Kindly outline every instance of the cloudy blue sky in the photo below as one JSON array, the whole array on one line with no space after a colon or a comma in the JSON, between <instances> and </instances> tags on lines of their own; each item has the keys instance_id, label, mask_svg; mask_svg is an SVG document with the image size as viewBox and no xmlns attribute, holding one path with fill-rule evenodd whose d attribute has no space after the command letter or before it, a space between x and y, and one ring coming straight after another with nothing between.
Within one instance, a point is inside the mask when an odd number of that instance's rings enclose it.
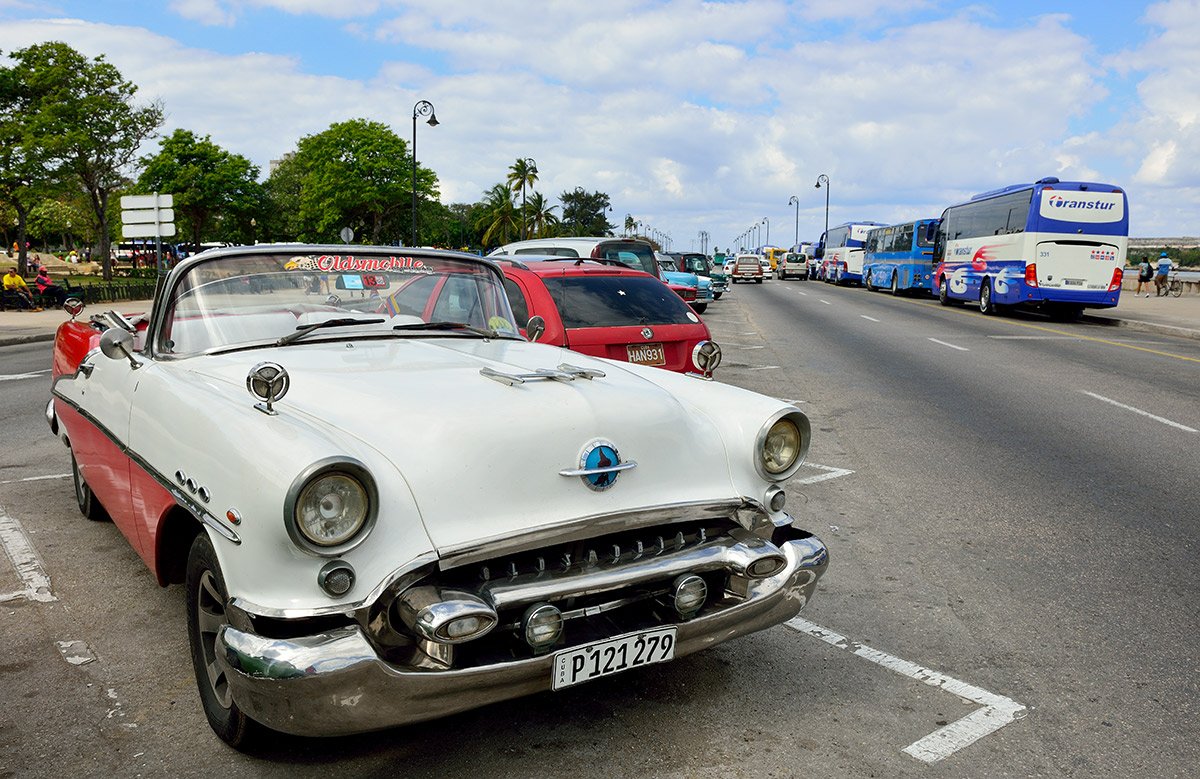
<instances>
[{"instance_id":1,"label":"cloudy blue sky","mask_svg":"<svg viewBox=\"0 0 1200 779\"><path fill-rule=\"evenodd\" d=\"M164 101L168 132L180 126L205 135L263 167L334 122L360 116L384 122L409 139L415 101L433 101L441 125L418 129L418 157L439 174L443 202L477 201L517 157L534 157L548 197L577 186L610 193L618 225L627 213L671 235L676 249L690 249L702 229L718 247L767 217L775 244L792 242L797 215L788 198L798 196L800 240L817 238L824 223L824 192L812 186L822 172L831 178L831 224L855 218L886 222L938 214L949 203L980 191L1050 175L1117 184L1130 192L1132 236L1200 235L1200 0L1149 2L1074 0L728 0L551 0L0 0L0 46L6 52L41 41L62 40L90 56L102 54L140 87L139 97Z\"/></svg>"}]
</instances>

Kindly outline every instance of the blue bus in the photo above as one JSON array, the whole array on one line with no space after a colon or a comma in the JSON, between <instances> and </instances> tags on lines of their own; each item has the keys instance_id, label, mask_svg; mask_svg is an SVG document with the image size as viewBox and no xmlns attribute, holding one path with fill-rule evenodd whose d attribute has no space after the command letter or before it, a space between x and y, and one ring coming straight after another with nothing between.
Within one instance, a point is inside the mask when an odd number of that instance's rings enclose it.
<instances>
[{"instance_id":1,"label":"blue bus","mask_svg":"<svg viewBox=\"0 0 1200 779\"><path fill-rule=\"evenodd\" d=\"M1128 245L1128 200L1125 192L1115 185L1085 182L1064 182L1052 176L1031 184L1020 184L981 194L946 209L937 224L934 251L934 282L940 302L945 306L957 301L974 302L984 314L994 314L999 307L1020 305L1039 308L1066 319L1077 318L1085 309L1117 306Z\"/></svg>"},{"instance_id":2,"label":"blue bus","mask_svg":"<svg viewBox=\"0 0 1200 779\"><path fill-rule=\"evenodd\" d=\"M863 284L870 290L887 288L894 295L904 292L917 291L933 292L933 258L934 236L929 226L936 223L937 219L922 219L870 230L867 235L863 265Z\"/></svg>"},{"instance_id":3,"label":"blue bus","mask_svg":"<svg viewBox=\"0 0 1200 779\"><path fill-rule=\"evenodd\" d=\"M874 227L885 226L880 222L861 221L859 222L848 222L829 229L827 233L822 235L818 257L822 257L825 270L824 280L839 284L848 283L861 284L865 241L869 230Z\"/></svg>"}]
</instances>

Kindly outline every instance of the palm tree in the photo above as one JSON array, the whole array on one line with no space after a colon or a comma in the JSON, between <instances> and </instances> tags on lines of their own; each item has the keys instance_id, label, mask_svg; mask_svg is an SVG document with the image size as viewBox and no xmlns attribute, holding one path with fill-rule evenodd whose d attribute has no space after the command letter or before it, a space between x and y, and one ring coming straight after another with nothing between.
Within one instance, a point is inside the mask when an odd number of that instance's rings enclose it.
<instances>
[{"instance_id":1,"label":"palm tree","mask_svg":"<svg viewBox=\"0 0 1200 779\"><path fill-rule=\"evenodd\" d=\"M523 240L526 236L524 216L525 200L525 190L527 186L531 189L538 179L538 173L535 161L531 158L518 158L510 168L505 182L514 194L519 191L522 197L522 215L521 236Z\"/></svg>"},{"instance_id":2,"label":"palm tree","mask_svg":"<svg viewBox=\"0 0 1200 779\"><path fill-rule=\"evenodd\" d=\"M523 223L526 219L532 224L534 237L549 237L553 236L560 221L558 216L553 213L558 207L549 204L545 197L540 192L531 193L523 211Z\"/></svg>"},{"instance_id":3,"label":"palm tree","mask_svg":"<svg viewBox=\"0 0 1200 779\"><path fill-rule=\"evenodd\" d=\"M509 243L517 230L516 211L510 187L505 183L498 183L484 193L481 212L475 223L476 229L483 231L481 240L484 247Z\"/></svg>"}]
</instances>

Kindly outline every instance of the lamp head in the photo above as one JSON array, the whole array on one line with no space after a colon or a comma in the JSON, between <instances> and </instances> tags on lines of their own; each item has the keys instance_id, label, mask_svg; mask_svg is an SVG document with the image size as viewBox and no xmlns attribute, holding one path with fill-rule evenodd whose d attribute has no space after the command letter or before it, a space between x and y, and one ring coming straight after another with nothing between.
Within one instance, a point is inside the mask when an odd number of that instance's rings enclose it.
<instances>
[{"instance_id":1,"label":"lamp head","mask_svg":"<svg viewBox=\"0 0 1200 779\"><path fill-rule=\"evenodd\" d=\"M428 126L434 127L440 124L436 117L436 114L431 112L430 118L427 122Z\"/></svg>"}]
</instances>

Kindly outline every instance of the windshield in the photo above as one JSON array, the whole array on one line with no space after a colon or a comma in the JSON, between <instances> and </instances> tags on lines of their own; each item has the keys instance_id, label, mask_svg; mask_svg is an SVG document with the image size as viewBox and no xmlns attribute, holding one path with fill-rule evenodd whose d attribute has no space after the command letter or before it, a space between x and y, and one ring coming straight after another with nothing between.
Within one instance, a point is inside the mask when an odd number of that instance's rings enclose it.
<instances>
[{"instance_id":1,"label":"windshield","mask_svg":"<svg viewBox=\"0 0 1200 779\"><path fill-rule=\"evenodd\" d=\"M599 245L593 253L593 257L606 260L617 261L629 267L659 276L654 250L649 245L633 241L609 241Z\"/></svg>"},{"instance_id":2,"label":"windshield","mask_svg":"<svg viewBox=\"0 0 1200 779\"><path fill-rule=\"evenodd\" d=\"M632 275L547 278L543 281L556 303L565 327L571 329L594 327L632 326L651 324L685 324L699 322L682 299L661 282L653 278L633 276Z\"/></svg>"},{"instance_id":3,"label":"windshield","mask_svg":"<svg viewBox=\"0 0 1200 779\"><path fill-rule=\"evenodd\" d=\"M305 340L366 335L431 335L478 336L464 328L394 330L398 326L453 322L506 337L519 337L498 275L485 264L452 256L391 254L365 251L355 254L290 253L225 255L190 267L171 291L156 349L163 354L184 355L280 340L302 329L313 329Z\"/></svg>"}]
</instances>

